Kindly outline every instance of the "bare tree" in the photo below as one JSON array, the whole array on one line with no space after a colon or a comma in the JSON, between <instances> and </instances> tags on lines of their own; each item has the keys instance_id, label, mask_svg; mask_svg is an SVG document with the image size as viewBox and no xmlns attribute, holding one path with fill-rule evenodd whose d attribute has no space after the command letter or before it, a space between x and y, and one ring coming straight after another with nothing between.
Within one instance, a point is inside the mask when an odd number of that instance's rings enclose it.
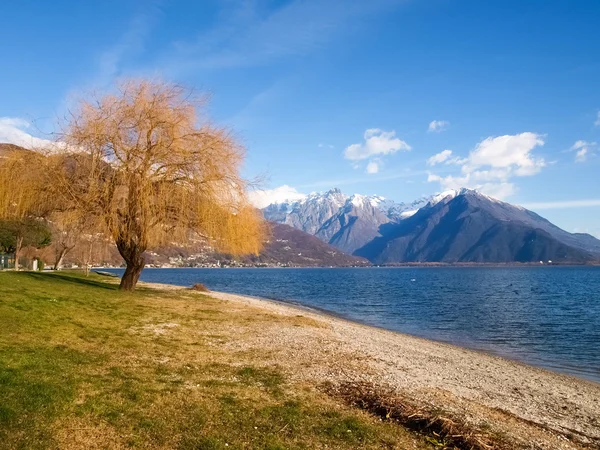
<instances>
[{"instance_id":1,"label":"bare tree","mask_svg":"<svg viewBox=\"0 0 600 450\"><path fill-rule=\"evenodd\" d=\"M44 196L42 162L44 158L40 154L15 147L0 155L0 217L2 232L6 241L10 240L15 241L9 247L15 254L15 269L19 271L19 259L22 248L30 245L38 248L46 246L50 243L50 233L45 222L41 219L49 212L50 204Z\"/></svg>"},{"instance_id":2,"label":"bare tree","mask_svg":"<svg viewBox=\"0 0 600 450\"><path fill-rule=\"evenodd\" d=\"M259 213L248 203L246 193L247 183L240 176L239 169L244 157L244 150L227 131L212 125L204 118L200 120L197 113L204 104L183 88L169 83L129 80L120 84L114 93L82 101L71 117L63 137L61 156L52 156L53 174L61 174L51 184L63 198L63 205L80 215L100 219L104 232L113 239L127 266L119 288L133 291L145 264L144 252L149 248L165 244L186 242L191 231L209 241L217 248L231 254L258 253L262 242L263 222Z\"/></svg>"},{"instance_id":3,"label":"bare tree","mask_svg":"<svg viewBox=\"0 0 600 450\"><path fill-rule=\"evenodd\" d=\"M52 225L53 238L52 249L54 254L53 269L58 271L62 265L65 256L75 248L86 228L86 224L84 219L71 211L55 211L51 216L50 221Z\"/></svg>"},{"instance_id":4,"label":"bare tree","mask_svg":"<svg viewBox=\"0 0 600 450\"><path fill-rule=\"evenodd\" d=\"M74 255L75 259L83 269L86 277L89 275L90 269L94 263L95 250L98 243L98 236L93 234L86 234L78 236L78 237Z\"/></svg>"}]
</instances>

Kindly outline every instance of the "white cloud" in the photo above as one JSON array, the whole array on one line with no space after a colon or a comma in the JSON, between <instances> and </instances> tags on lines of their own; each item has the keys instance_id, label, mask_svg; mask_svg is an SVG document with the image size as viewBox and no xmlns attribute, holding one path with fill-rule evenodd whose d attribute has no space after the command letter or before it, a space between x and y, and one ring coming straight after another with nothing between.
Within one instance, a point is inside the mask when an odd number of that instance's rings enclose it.
<instances>
[{"instance_id":1,"label":"white cloud","mask_svg":"<svg viewBox=\"0 0 600 450\"><path fill-rule=\"evenodd\" d=\"M369 174L374 174L378 173L379 169L379 165L377 162L373 161L372 161L367 164L366 171Z\"/></svg>"},{"instance_id":2,"label":"white cloud","mask_svg":"<svg viewBox=\"0 0 600 450\"><path fill-rule=\"evenodd\" d=\"M533 156L532 151L537 147L544 145L543 136L530 132L526 132L516 135L508 135L496 137L489 137L476 145L467 158L456 160L462 165L460 175L443 177L430 173L427 181L440 183L442 189L457 189L463 187L477 189L486 194L498 198L505 198L515 193L517 188L511 180L513 177L531 176L537 173L547 164L543 158ZM444 161L449 161L450 154L446 154Z\"/></svg>"},{"instance_id":3,"label":"white cloud","mask_svg":"<svg viewBox=\"0 0 600 450\"><path fill-rule=\"evenodd\" d=\"M585 162L589 156L594 155L594 150L597 146L596 142L588 142L583 140L579 140L568 150L572 151L576 151L575 162Z\"/></svg>"},{"instance_id":4,"label":"white cloud","mask_svg":"<svg viewBox=\"0 0 600 450\"><path fill-rule=\"evenodd\" d=\"M326 148L333 149L334 147L333 145L329 144L319 143L318 146L320 148Z\"/></svg>"},{"instance_id":5,"label":"white cloud","mask_svg":"<svg viewBox=\"0 0 600 450\"><path fill-rule=\"evenodd\" d=\"M587 158L588 148L582 148L582 149L576 152L575 162L582 162L586 161Z\"/></svg>"},{"instance_id":6,"label":"white cloud","mask_svg":"<svg viewBox=\"0 0 600 450\"><path fill-rule=\"evenodd\" d=\"M0 143L8 143L20 146L29 149L47 148L55 144L52 141L35 137L24 130L31 128L31 123L28 121L20 118L0 117Z\"/></svg>"},{"instance_id":7,"label":"white cloud","mask_svg":"<svg viewBox=\"0 0 600 450\"><path fill-rule=\"evenodd\" d=\"M427 163L428 165L433 166L437 164L440 164L446 161L450 158L452 154L452 150L444 150L441 152L436 154L429 158L428 157Z\"/></svg>"},{"instance_id":8,"label":"white cloud","mask_svg":"<svg viewBox=\"0 0 600 450\"><path fill-rule=\"evenodd\" d=\"M452 157L453 151L446 149L439 153L432 156L432 157L428 158L426 162L429 166L433 166L437 164L441 164L443 163L447 165L453 165L451 164L457 165L464 164L467 160L467 159L456 157Z\"/></svg>"},{"instance_id":9,"label":"white cloud","mask_svg":"<svg viewBox=\"0 0 600 450\"><path fill-rule=\"evenodd\" d=\"M538 202L528 203L520 205L528 209L536 210L551 209L577 208L594 207L600 206L600 199L585 199L581 200L556 201L552 202Z\"/></svg>"},{"instance_id":10,"label":"white cloud","mask_svg":"<svg viewBox=\"0 0 600 450\"><path fill-rule=\"evenodd\" d=\"M376 128L368 129L364 132L364 142L350 145L344 151L344 158L352 161L352 165L356 170L362 165L358 162L367 159L369 160L365 171L370 174L378 173L383 163L380 157L393 154L399 151L407 151L411 150L410 145L404 141L396 137L395 131L386 131Z\"/></svg>"},{"instance_id":11,"label":"white cloud","mask_svg":"<svg viewBox=\"0 0 600 450\"><path fill-rule=\"evenodd\" d=\"M364 134L364 142L350 145L344 150L344 157L349 160L356 161L366 159L375 156L392 154L398 151L408 151L412 149L406 142L396 137L395 131L391 131L387 132L380 129L367 129Z\"/></svg>"},{"instance_id":12,"label":"white cloud","mask_svg":"<svg viewBox=\"0 0 600 450\"><path fill-rule=\"evenodd\" d=\"M306 197L306 195L297 191L296 189L287 185L283 185L274 189L268 190L257 190L249 192L248 194L250 202L257 208L263 208L274 203L281 203L287 200L300 200Z\"/></svg>"},{"instance_id":13,"label":"white cloud","mask_svg":"<svg viewBox=\"0 0 600 450\"><path fill-rule=\"evenodd\" d=\"M543 158L535 158L530 154L534 148L544 145L544 141L542 136L535 133L527 132L516 135L507 135L496 137L490 137L479 143L473 151L469 155L467 164L469 169L473 169L484 166L490 166L496 168L506 168L514 171L516 175L523 176L532 175L539 172L546 164Z\"/></svg>"},{"instance_id":14,"label":"white cloud","mask_svg":"<svg viewBox=\"0 0 600 450\"><path fill-rule=\"evenodd\" d=\"M503 178L496 178L495 175L501 175L491 173L488 171L478 171L461 176L450 176L443 177L433 174L429 174L427 181L432 182L439 182L443 191L453 189L457 190L464 187L474 189L498 199L503 199L512 195L516 192L516 188L514 184Z\"/></svg>"},{"instance_id":15,"label":"white cloud","mask_svg":"<svg viewBox=\"0 0 600 450\"><path fill-rule=\"evenodd\" d=\"M600 127L600 111L598 111L597 116L597 118L595 122L594 121L594 125L597 127Z\"/></svg>"},{"instance_id":16,"label":"white cloud","mask_svg":"<svg viewBox=\"0 0 600 450\"><path fill-rule=\"evenodd\" d=\"M429 132L434 132L439 133L443 131L447 130L450 125L450 122L445 120L434 120L429 124L428 129Z\"/></svg>"}]
</instances>

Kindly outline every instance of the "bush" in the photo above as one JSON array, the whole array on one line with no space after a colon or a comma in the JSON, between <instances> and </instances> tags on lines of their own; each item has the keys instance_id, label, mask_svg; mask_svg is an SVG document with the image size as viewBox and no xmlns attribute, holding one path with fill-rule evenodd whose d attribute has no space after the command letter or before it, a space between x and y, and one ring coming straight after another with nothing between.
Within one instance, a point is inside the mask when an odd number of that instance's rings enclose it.
<instances>
[{"instance_id":1,"label":"bush","mask_svg":"<svg viewBox=\"0 0 600 450\"><path fill-rule=\"evenodd\" d=\"M190 288L193 290L201 292L209 292L209 289L202 284L200 283L196 283Z\"/></svg>"}]
</instances>

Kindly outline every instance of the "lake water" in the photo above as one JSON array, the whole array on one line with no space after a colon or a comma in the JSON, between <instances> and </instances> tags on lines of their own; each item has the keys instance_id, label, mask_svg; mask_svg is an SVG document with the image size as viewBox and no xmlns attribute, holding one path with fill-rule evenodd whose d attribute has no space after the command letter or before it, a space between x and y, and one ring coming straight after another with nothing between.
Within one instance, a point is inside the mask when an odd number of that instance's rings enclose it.
<instances>
[{"instance_id":1,"label":"lake water","mask_svg":"<svg viewBox=\"0 0 600 450\"><path fill-rule=\"evenodd\" d=\"M166 283L187 286L200 282L213 290L249 295L289 302L328 311L349 319L392 330L490 352L534 365L600 382L600 267L452 267L442 268L271 269L145 269L141 277L143 281Z\"/></svg>"}]
</instances>

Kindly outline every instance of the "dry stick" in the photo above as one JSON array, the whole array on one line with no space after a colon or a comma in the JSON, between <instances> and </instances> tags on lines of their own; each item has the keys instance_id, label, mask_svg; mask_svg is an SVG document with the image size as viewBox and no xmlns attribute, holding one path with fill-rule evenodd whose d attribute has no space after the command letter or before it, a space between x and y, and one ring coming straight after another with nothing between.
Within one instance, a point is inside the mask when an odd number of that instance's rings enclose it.
<instances>
[{"instance_id":1,"label":"dry stick","mask_svg":"<svg viewBox=\"0 0 600 450\"><path fill-rule=\"evenodd\" d=\"M385 417L390 418L409 427L426 431L437 437L443 436L449 439L455 438L451 444L463 449L470 449L487 450L493 447L477 437L482 435L473 433L457 433L457 428L466 427L466 425L457 423L447 418L430 414L420 411L415 411L413 407L404 403L396 396L390 393L388 397L378 393L381 389L369 383L347 383L329 388L329 393L340 397L350 403L363 409L382 416L382 409L386 412Z\"/></svg>"}]
</instances>

